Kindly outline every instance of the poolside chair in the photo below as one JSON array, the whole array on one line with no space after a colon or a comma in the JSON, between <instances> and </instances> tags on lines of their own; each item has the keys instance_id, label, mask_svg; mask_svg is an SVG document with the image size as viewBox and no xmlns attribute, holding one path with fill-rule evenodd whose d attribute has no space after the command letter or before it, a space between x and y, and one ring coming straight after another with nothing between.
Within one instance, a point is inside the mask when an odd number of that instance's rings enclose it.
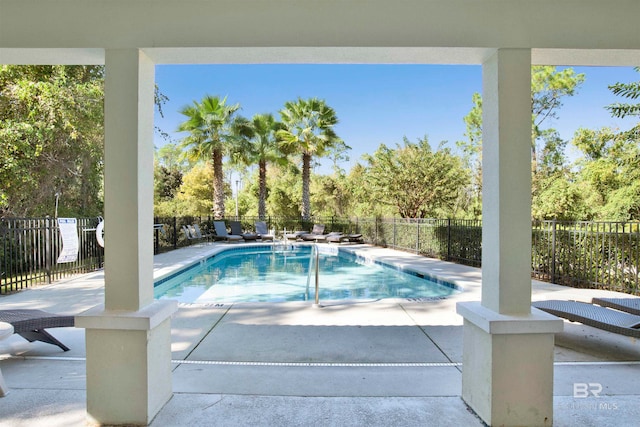
<instances>
[{"instance_id":1,"label":"poolside chair","mask_svg":"<svg viewBox=\"0 0 640 427\"><path fill-rule=\"evenodd\" d=\"M593 304L597 304L604 307L608 307L629 313L640 316L640 298L593 298L592 301Z\"/></svg>"},{"instance_id":2,"label":"poolside chair","mask_svg":"<svg viewBox=\"0 0 640 427\"><path fill-rule=\"evenodd\" d=\"M559 317L565 318L573 322L577 322L600 329L631 337L640 338L640 316L622 312L615 310L582 302L574 301L548 300L544 301L533 302L532 306Z\"/></svg>"},{"instance_id":3,"label":"poolside chair","mask_svg":"<svg viewBox=\"0 0 640 427\"><path fill-rule=\"evenodd\" d=\"M242 226L240 221L230 221L231 234L234 235L240 235L246 241L254 241L258 239L259 235L255 233L244 233L242 230Z\"/></svg>"},{"instance_id":4,"label":"poolside chair","mask_svg":"<svg viewBox=\"0 0 640 427\"><path fill-rule=\"evenodd\" d=\"M326 238L326 241L330 243L341 243L345 242L354 243L363 243L362 234L349 234L345 235L341 233L334 235L329 234Z\"/></svg>"},{"instance_id":5,"label":"poolside chair","mask_svg":"<svg viewBox=\"0 0 640 427\"><path fill-rule=\"evenodd\" d=\"M291 233L285 233L284 236L287 240L297 240L301 239L301 236L309 233L307 232L309 231L295 231Z\"/></svg>"},{"instance_id":6,"label":"poolside chair","mask_svg":"<svg viewBox=\"0 0 640 427\"><path fill-rule=\"evenodd\" d=\"M205 239L209 240L208 239L216 236L212 233L203 233L199 225L194 223L194 224L190 226L191 231L194 236L199 239Z\"/></svg>"},{"instance_id":7,"label":"poolside chair","mask_svg":"<svg viewBox=\"0 0 640 427\"><path fill-rule=\"evenodd\" d=\"M228 242L238 242L243 239L241 235L228 234L224 221L214 221L214 227L216 235L216 239L220 239L225 240Z\"/></svg>"},{"instance_id":8,"label":"poolside chair","mask_svg":"<svg viewBox=\"0 0 640 427\"><path fill-rule=\"evenodd\" d=\"M331 232L327 234L307 234L302 236L303 241L313 241L317 243L321 242L325 242L330 241L327 239L334 239L343 237L343 233L339 232Z\"/></svg>"},{"instance_id":9,"label":"poolside chair","mask_svg":"<svg viewBox=\"0 0 640 427\"><path fill-rule=\"evenodd\" d=\"M269 240L273 241L275 237L274 235L268 233L266 222L262 221L256 221L255 223L255 227L256 231L259 236L260 239L264 241Z\"/></svg>"},{"instance_id":10,"label":"poolside chair","mask_svg":"<svg viewBox=\"0 0 640 427\"><path fill-rule=\"evenodd\" d=\"M195 237L191 235L191 232L187 226L183 225L182 228L182 230L187 240L194 240L195 238Z\"/></svg>"},{"instance_id":11,"label":"poolside chair","mask_svg":"<svg viewBox=\"0 0 640 427\"><path fill-rule=\"evenodd\" d=\"M325 225L323 224L314 224L313 228L311 232L311 233L302 234L300 237L302 240L309 241L314 241L323 240L327 237L324 235Z\"/></svg>"},{"instance_id":12,"label":"poolside chair","mask_svg":"<svg viewBox=\"0 0 640 427\"><path fill-rule=\"evenodd\" d=\"M14 328L14 332L31 342L36 341L40 341L59 346L64 352L70 349L48 333L45 329L59 327L72 327L75 325L74 316L59 315L40 310L30 309L16 309L14 310L0 310L0 321L11 324Z\"/></svg>"}]
</instances>

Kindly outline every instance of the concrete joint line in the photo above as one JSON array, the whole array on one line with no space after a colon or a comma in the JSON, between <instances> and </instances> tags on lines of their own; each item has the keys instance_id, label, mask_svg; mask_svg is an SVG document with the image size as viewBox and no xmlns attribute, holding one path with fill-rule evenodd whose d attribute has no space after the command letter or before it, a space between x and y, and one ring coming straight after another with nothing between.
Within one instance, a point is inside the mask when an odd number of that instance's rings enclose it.
<instances>
[{"instance_id":1,"label":"concrete joint line","mask_svg":"<svg viewBox=\"0 0 640 427\"><path fill-rule=\"evenodd\" d=\"M247 361L218 361L196 360L171 360L172 364L216 365L241 366L302 367L462 367L464 364L457 362L269 362ZM554 362L554 366L617 366L640 365L640 361L569 361L565 362ZM18 356L0 356L0 360L36 360L59 361L67 361L86 362L86 357L43 356Z\"/></svg>"}]
</instances>

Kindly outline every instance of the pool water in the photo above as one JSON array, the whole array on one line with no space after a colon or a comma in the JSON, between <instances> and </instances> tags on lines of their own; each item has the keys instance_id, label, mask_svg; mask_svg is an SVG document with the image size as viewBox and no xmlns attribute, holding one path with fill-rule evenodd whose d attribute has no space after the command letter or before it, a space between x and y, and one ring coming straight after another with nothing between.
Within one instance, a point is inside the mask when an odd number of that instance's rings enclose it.
<instances>
[{"instance_id":1,"label":"pool water","mask_svg":"<svg viewBox=\"0 0 640 427\"><path fill-rule=\"evenodd\" d=\"M178 274L156 282L154 296L158 299L171 299L186 303L276 302L281 301L313 301L315 297L315 255L311 246L293 246L276 250L271 246L253 246L227 250L202 261ZM371 261L325 245L318 245L320 300L373 300L389 298L424 299L438 299L459 292L454 285L426 278L421 275Z\"/></svg>"}]
</instances>

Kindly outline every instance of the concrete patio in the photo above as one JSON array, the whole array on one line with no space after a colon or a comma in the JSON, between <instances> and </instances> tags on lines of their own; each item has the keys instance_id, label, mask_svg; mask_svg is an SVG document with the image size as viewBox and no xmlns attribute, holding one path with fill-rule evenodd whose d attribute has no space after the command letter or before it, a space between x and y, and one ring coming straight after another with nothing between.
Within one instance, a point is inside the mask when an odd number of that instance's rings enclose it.
<instances>
[{"instance_id":1,"label":"concrete patio","mask_svg":"<svg viewBox=\"0 0 640 427\"><path fill-rule=\"evenodd\" d=\"M461 400L462 318L456 314L456 302L480 300L480 270L366 245L345 246L366 256L391 260L440 276L464 287L465 292L444 300L418 302L401 300L366 302L323 302L321 308L313 308L309 302L181 305L171 324L174 396L153 421L152 426L246 425L399 426L484 426ZM636 340L565 321L565 331L556 335L554 374L554 426L638 425L640 389L636 379L640 371L640 343ZM85 330L74 328L60 328L49 331L72 349L66 353L48 343L29 343L16 334L0 343L0 365L10 392L0 403L0 426L86 426ZM104 301L104 279L102 271L0 298L1 309L36 308L59 313L76 314ZM154 257L155 276L161 276L202 256L218 250L226 244L202 244ZM592 296L616 295L606 291L575 289L533 281L533 299L575 299L589 302ZM596 389L602 385L600 396L574 397L574 389L582 391L580 383Z\"/></svg>"}]
</instances>

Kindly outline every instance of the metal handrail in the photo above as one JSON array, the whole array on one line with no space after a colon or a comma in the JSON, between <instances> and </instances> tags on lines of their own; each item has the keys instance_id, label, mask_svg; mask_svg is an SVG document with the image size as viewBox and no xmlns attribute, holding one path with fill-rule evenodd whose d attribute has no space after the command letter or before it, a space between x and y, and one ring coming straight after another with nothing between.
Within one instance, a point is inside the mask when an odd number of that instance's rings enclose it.
<instances>
[{"instance_id":1,"label":"metal handrail","mask_svg":"<svg viewBox=\"0 0 640 427\"><path fill-rule=\"evenodd\" d=\"M315 294L313 307L319 307L319 252L318 245L314 244L312 247L312 252L310 255L309 265L307 279L307 285L306 289L305 298L309 293L309 288L311 277L311 272L315 270ZM315 259L315 265L313 264Z\"/></svg>"},{"instance_id":2,"label":"metal handrail","mask_svg":"<svg viewBox=\"0 0 640 427\"><path fill-rule=\"evenodd\" d=\"M316 244L314 245L315 253L315 298L314 307L319 307L319 254L318 245Z\"/></svg>"}]
</instances>

